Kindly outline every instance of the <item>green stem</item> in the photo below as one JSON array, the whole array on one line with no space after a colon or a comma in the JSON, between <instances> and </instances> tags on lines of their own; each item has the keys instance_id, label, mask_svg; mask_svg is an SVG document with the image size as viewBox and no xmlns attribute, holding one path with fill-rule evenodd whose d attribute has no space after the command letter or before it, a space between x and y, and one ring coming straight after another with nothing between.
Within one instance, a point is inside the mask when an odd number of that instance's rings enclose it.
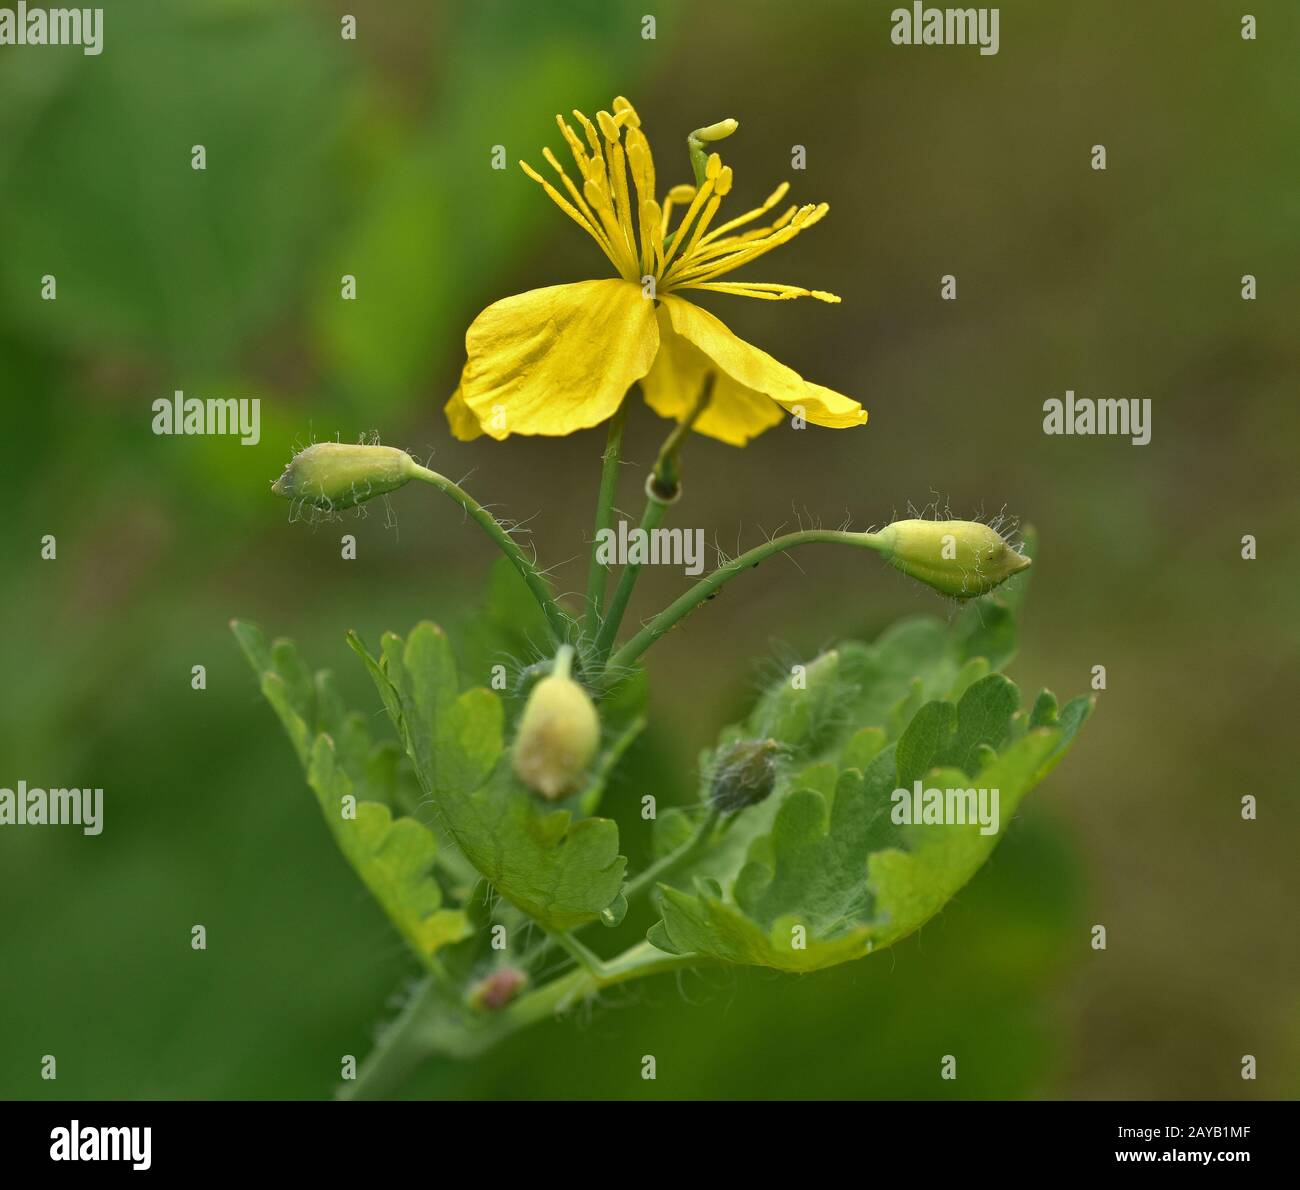
<instances>
[{"instance_id":1,"label":"green stem","mask_svg":"<svg viewBox=\"0 0 1300 1190\"><path fill-rule=\"evenodd\" d=\"M887 549L879 534L826 530L805 530L776 538L750 550L733 561L717 569L694 585L656 616L609 659L606 668L607 674L621 672L632 664L656 641L702 603L712 597L728 581L772 556L798 546L819 543L845 544L880 552Z\"/></svg>"},{"instance_id":2,"label":"green stem","mask_svg":"<svg viewBox=\"0 0 1300 1190\"><path fill-rule=\"evenodd\" d=\"M579 967L591 974L599 974L603 967L603 961L592 951L579 941L573 933L567 930L560 930L550 934L551 939L573 959Z\"/></svg>"},{"instance_id":3,"label":"green stem","mask_svg":"<svg viewBox=\"0 0 1300 1190\"><path fill-rule=\"evenodd\" d=\"M669 506L677 501L681 494L679 456L686 438L710 402L716 380L716 373L708 372L690 413L674 427L661 447L646 487L647 502L639 528L644 533L646 542L663 521ZM601 664L612 649L625 612L640 573L641 563L629 563L624 566L607 614L596 637L594 652L597 664Z\"/></svg>"},{"instance_id":4,"label":"green stem","mask_svg":"<svg viewBox=\"0 0 1300 1190\"><path fill-rule=\"evenodd\" d=\"M481 527L508 558L528 587L544 613L557 643L568 640L573 623L555 600L549 586L536 566L523 552L510 534L493 515L456 484L440 474L418 465L413 466L413 476L442 492L462 507L469 517Z\"/></svg>"},{"instance_id":5,"label":"green stem","mask_svg":"<svg viewBox=\"0 0 1300 1190\"><path fill-rule=\"evenodd\" d=\"M552 664L551 676L563 679L569 678L575 649L569 644L564 644L558 650Z\"/></svg>"},{"instance_id":6,"label":"green stem","mask_svg":"<svg viewBox=\"0 0 1300 1190\"><path fill-rule=\"evenodd\" d=\"M619 471L622 439L627 413L627 403L625 399L610 421L606 446L602 458L602 467L590 561L588 571L586 625L586 633L589 638L596 633L602 611L608 574L607 567L597 560L599 543L602 532L610 527Z\"/></svg>"},{"instance_id":7,"label":"green stem","mask_svg":"<svg viewBox=\"0 0 1300 1190\"><path fill-rule=\"evenodd\" d=\"M357 1079L344 1082L336 1092L336 1098L343 1100L384 1098L394 1093L432 1053L420 1039L421 1023L435 1005L437 988L434 976L426 976L394 1022L380 1037L357 1071Z\"/></svg>"},{"instance_id":8,"label":"green stem","mask_svg":"<svg viewBox=\"0 0 1300 1190\"><path fill-rule=\"evenodd\" d=\"M715 372L709 371L706 375L690 412L670 433L661 447L653 471L653 480L647 491L668 502L674 502L680 494L680 477L678 469L678 458L686 438L711 401L717 377Z\"/></svg>"},{"instance_id":9,"label":"green stem","mask_svg":"<svg viewBox=\"0 0 1300 1190\"><path fill-rule=\"evenodd\" d=\"M666 972L704 965L711 961L707 956L667 954L644 940L609 961L600 961L586 951L586 959L574 970L524 996L501 1015L511 1022L511 1030L536 1022L610 986Z\"/></svg>"},{"instance_id":10,"label":"green stem","mask_svg":"<svg viewBox=\"0 0 1300 1190\"><path fill-rule=\"evenodd\" d=\"M630 902L643 891L692 859L706 848L722 813L715 807L704 818L693 836L678 848L652 865L625 886L624 895Z\"/></svg>"},{"instance_id":11,"label":"green stem","mask_svg":"<svg viewBox=\"0 0 1300 1190\"><path fill-rule=\"evenodd\" d=\"M427 976L391 1027L384 1032L360 1068L357 1079L343 1084L336 1093L339 1099L370 1099L391 1096L426 1061L440 1053L459 1058L474 1057L517 1031L551 1018L606 987L666 972L703 965L713 960L700 955L670 955L643 941L608 962L591 959L592 967L581 966L525 994L498 1014L474 1018L470 1026L459 1020L445 1021L446 1008L437 979Z\"/></svg>"},{"instance_id":12,"label":"green stem","mask_svg":"<svg viewBox=\"0 0 1300 1190\"><path fill-rule=\"evenodd\" d=\"M594 654L598 666L611 650L642 567L642 563L629 563L624 565L607 613L596 638ZM646 541L650 540L649 535L661 524L669 505L648 492L647 502L639 527L646 535Z\"/></svg>"}]
</instances>

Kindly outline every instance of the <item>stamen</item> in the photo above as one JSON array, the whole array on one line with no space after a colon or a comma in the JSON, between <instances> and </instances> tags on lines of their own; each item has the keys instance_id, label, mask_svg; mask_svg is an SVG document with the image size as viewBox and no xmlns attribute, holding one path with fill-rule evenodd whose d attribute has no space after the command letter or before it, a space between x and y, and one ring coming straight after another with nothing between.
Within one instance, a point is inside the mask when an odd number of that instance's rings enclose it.
<instances>
[{"instance_id":1,"label":"stamen","mask_svg":"<svg viewBox=\"0 0 1300 1190\"><path fill-rule=\"evenodd\" d=\"M582 126L590 146L593 158L604 168L604 157L601 144L601 139L596 129L585 115L576 109L572 113Z\"/></svg>"},{"instance_id":2,"label":"stamen","mask_svg":"<svg viewBox=\"0 0 1300 1190\"><path fill-rule=\"evenodd\" d=\"M762 205L716 228L704 239L703 243L708 243L724 235L728 232L749 223L765 214L780 202L789 189L789 182L782 182L765 201Z\"/></svg>"},{"instance_id":3,"label":"stamen","mask_svg":"<svg viewBox=\"0 0 1300 1190\"><path fill-rule=\"evenodd\" d=\"M661 223L661 235L666 237L671 213L675 204L688 203L695 197L696 187L685 184L679 184L670 189L665 198Z\"/></svg>"},{"instance_id":4,"label":"stamen","mask_svg":"<svg viewBox=\"0 0 1300 1190\"><path fill-rule=\"evenodd\" d=\"M593 229L598 229L598 223L596 217L556 157L548 147L544 147L542 151L545 159L559 175L575 205L587 218Z\"/></svg>"},{"instance_id":5,"label":"stamen","mask_svg":"<svg viewBox=\"0 0 1300 1190\"><path fill-rule=\"evenodd\" d=\"M673 234L671 245L665 250L665 263L670 263L676 254L691 223L712 194L714 183L713 178L706 176L706 179L696 192L685 214Z\"/></svg>"},{"instance_id":6,"label":"stamen","mask_svg":"<svg viewBox=\"0 0 1300 1190\"><path fill-rule=\"evenodd\" d=\"M743 246L754 243L778 231L787 224L795 212L793 206L782 218L773 224L751 230L735 236L730 236L711 242L711 235L705 235L695 254L695 260L699 262L720 257L735 251Z\"/></svg>"},{"instance_id":7,"label":"stamen","mask_svg":"<svg viewBox=\"0 0 1300 1190\"><path fill-rule=\"evenodd\" d=\"M792 205L767 226L747 227L776 207L789 191L789 183L781 183L760 206L715 227L712 222L733 185L733 174L716 152L704 156L707 144L735 132L736 122L728 120L697 131L688 138L698 185L680 184L669 188L661 206L655 197L656 177L652 151L634 107L624 96L617 96L610 111L597 111L595 123L575 108L572 113L586 139L587 145L562 115L555 116L582 180L579 186L548 147L542 151L547 164L556 172L568 198L524 161L519 164L561 210L591 236L622 277L634 281L650 272L660 279L660 290L699 289L772 301L809 297L828 303L840 302L838 295L787 284L718 280L723 276L791 240L826 216L828 204ZM676 206L687 207L674 232L668 232Z\"/></svg>"},{"instance_id":8,"label":"stamen","mask_svg":"<svg viewBox=\"0 0 1300 1190\"><path fill-rule=\"evenodd\" d=\"M608 142L618 143L620 136L620 127L608 111L601 109L597 114L597 124Z\"/></svg>"},{"instance_id":9,"label":"stamen","mask_svg":"<svg viewBox=\"0 0 1300 1190\"><path fill-rule=\"evenodd\" d=\"M673 234L671 247L666 254L666 261L670 262L678 251L688 228L715 189L717 179L722 172L721 159L717 153L709 154L704 171L704 179L698 189L686 213Z\"/></svg>"},{"instance_id":10,"label":"stamen","mask_svg":"<svg viewBox=\"0 0 1300 1190\"><path fill-rule=\"evenodd\" d=\"M616 116L622 116L626 113L625 123L632 128L640 129L640 120L632 104L624 96L616 96L612 103Z\"/></svg>"},{"instance_id":11,"label":"stamen","mask_svg":"<svg viewBox=\"0 0 1300 1190\"><path fill-rule=\"evenodd\" d=\"M811 290L796 286L768 283L726 282L704 282L676 286L682 289L695 289L719 292L765 300L787 300L808 297L831 304L838 304L842 299L837 295L822 290Z\"/></svg>"},{"instance_id":12,"label":"stamen","mask_svg":"<svg viewBox=\"0 0 1300 1190\"><path fill-rule=\"evenodd\" d=\"M656 204L655 213L656 225L652 230L645 222L646 204L654 199L653 163L649 156L649 148L643 135L634 129L628 129L626 154L636 191L640 246L643 275L650 272L654 256L651 239L651 231L657 230L658 209Z\"/></svg>"},{"instance_id":13,"label":"stamen","mask_svg":"<svg viewBox=\"0 0 1300 1190\"><path fill-rule=\"evenodd\" d=\"M817 206L806 205L798 210L786 226L765 239L757 241L727 255L713 260L709 263L695 262L680 273L676 279L677 284L693 281L706 280L729 272L785 243L821 220L830 208L824 203Z\"/></svg>"},{"instance_id":14,"label":"stamen","mask_svg":"<svg viewBox=\"0 0 1300 1190\"><path fill-rule=\"evenodd\" d=\"M629 165L632 171L639 199L654 199L656 194L655 179L655 167L650 145L646 137L637 130L633 129L626 134L626 148Z\"/></svg>"},{"instance_id":15,"label":"stamen","mask_svg":"<svg viewBox=\"0 0 1300 1190\"><path fill-rule=\"evenodd\" d=\"M630 257L635 259L637 255L635 229L633 224L624 150L619 141L615 140L609 146L608 170L611 183L611 191L615 205L614 209Z\"/></svg>"},{"instance_id":16,"label":"stamen","mask_svg":"<svg viewBox=\"0 0 1300 1190\"><path fill-rule=\"evenodd\" d=\"M593 163L591 171L583 187L583 194L600 219L600 223L609 239L612 250L619 261L618 266L620 274L628 279L637 279L641 274L637 272L636 262L630 248L626 243L623 229L617 218L607 189L605 172Z\"/></svg>"},{"instance_id":17,"label":"stamen","mask_svg":"<svg viewBox=\"0 0 1300 1190\"><path fill-rule=\"evenodd\" d=\"M709 226L718 209L722 198L730 191L732 184L732 171L730 167L722 167L714 181L714 192L701 216L697 219L689 241L681 251L669 276L664 278L665 282L671 282L671 273L675 271L681 273L692 267L691 263L696 245Z\"/></svg>"},{"instance_id":18,"label":"stamen","mask_svg":"<svg viewBox=\"0 0 1300 1190\"><path fill-rule=\"evenodd\" d=\"M570 203L543 177L525 162L519 161L520 166L529 177L540 184L553 202L592 237L620 274L624 272L607 239L599 234L580 212L577 208Z\"/></svg>"},{"instance_id":19,"label":"stamen","mask_svg":"<svg viewBox=\"0 0 1300 1190\"><path fill-rule=\"evenodd\" d=\"M569 146L579 172L585 177L589 159L576 134L562 116L557 113L556 122Z\"/></svg>"},{"instance_id":20,"label":"stamen","mask_svg":"<svg viewBox=\"0 0 1300 1190\"><path fill-rule=\"evenodd\" d=\"M662 227L662 219L658 204L654 198L642 200L639 213L641 233L643 276L652 272L657 276L662 276L664 253L664 237Z\"/></svg>"}]
</instances>

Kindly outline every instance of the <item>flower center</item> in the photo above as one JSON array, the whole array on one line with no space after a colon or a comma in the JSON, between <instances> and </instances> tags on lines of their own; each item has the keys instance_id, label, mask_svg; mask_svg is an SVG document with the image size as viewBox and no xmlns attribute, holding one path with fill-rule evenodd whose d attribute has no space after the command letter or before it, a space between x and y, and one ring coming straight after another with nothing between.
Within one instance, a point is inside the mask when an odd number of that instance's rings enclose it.
<instances>
[{"instance_id":1,"label":"flower center","mask_svg":"<svg viewBox=\"0 0 1300 1190\"><path fill-rule=\"evenodd\" d=\"M585 137L585 143L562 116L556 118L582 179L581 186L571 178L548 148L542 154L558 175L567 197L524 162L519 163L529 177L538 182L557 205L593 238L622 278L639 285L653 277L655 295L688 288L709 289L770 300L811 296L827 301L839 301L834 295L790 285L755 282L720 282L718 278L790 240L826 215L827 204L792 206L769 225L738 231L769 213L785 196L789 185L783 182L761 206L717 227L711 226L721 203L732 187L732 171L709 146L735 133L739 123L729 118L693 131L687 141L695 182L669 188L662 204L656 199L655 168L650 146L634 108L623 96L614 99L613 112L599 111L594 123L579 111L573 113ZM671 220L678 207L686 208L674 227Z\"/></svg>"}]
</instances>

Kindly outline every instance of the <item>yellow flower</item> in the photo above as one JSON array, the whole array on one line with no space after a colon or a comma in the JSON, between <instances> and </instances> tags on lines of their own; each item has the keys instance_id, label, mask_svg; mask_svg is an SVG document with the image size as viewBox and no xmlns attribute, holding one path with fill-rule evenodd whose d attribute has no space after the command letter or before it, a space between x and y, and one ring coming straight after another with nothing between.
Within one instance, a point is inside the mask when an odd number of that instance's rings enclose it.
<instances>
[{"instance_id":1,"label":"yellow flower","mask_svg":"<svg viewBox=\"0 0 1300 1190\"><path fill-rule=\"evenodd\" d=\"M707 372L717 373L711 400L693 428L736 446L782 420L782 406L821 426L845 427L863 424L868 415L857 401L808 381L772 357L734 335L719 319L680 295L692 288L771 300L805 297L838 303L836 295L789 285L719 279L798 235L826 215L827 204L792 207L766 225L740 230L774 210L789 189L783 182L761 206L716 227L712 221L732 185L732 170L710 153L700 185L673 185L660 205L655 196L655 166L633 105L620 96L594 123L575 110L586 145L562 117L555 118L577 165L576 183L549 149L542 150L568 197L524 162L520 166L599 245L619 277L536 289L492 304L473 321L466 335L467 363L446 411L453 434L468 441L484 432L498 440L514 434L564 435L599 424L614 414L632 384L640 380L647 402L660 415L681 420L690 414ZM695 133L695 145L721 140L737 128L729 119ZM685 207L674 228L672 215Z\"/></svg>"}]
</instances>

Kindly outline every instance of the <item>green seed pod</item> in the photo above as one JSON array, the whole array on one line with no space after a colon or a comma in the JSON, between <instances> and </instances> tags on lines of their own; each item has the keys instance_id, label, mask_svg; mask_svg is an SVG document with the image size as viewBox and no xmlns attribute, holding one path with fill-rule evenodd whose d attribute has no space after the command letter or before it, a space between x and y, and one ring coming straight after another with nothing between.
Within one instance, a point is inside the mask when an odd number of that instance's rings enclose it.
<instances>
[{"instance_id":1,"label":"green seed pod","mask_svg":"<svg viewBox=\"0 0 1300 1190\"><path fill-rule=\"evenodd\" d=\"M279 479L272 486L272 492L288 499L328 510L347 509L402 486L415 475L416 464L407 452L393 447L325 442L312 445L295 455Z\"/></svg>"},{"instance_id":2,"label":"green seed pod","mask_svg":"<svg viewBox=\"0 0 1300 1190\"><path fill-rule=\"evenodd\" d=\"M584 688L568 675L574 650L566 645L559 649L551 675L540 680L531 691L520 720L513 750L513 767L518 778L530 789L550 801L576 792L600 743L600 723L593 703Z\"/></svg>"},{"instance_id":3,"label":"green seed pod","mask_svg":"<svg viewBox=\"0 0 1300 1190\"><path fill-rule=\"evenodd\" d=\"M715 808L724 813L735 813L765 800L773 791L776 775L776 757L780 746L772 739L742 740L733 745L719 760L715 769L711 786L710 797Z\"/></svg>"},{"instance_id":4,"label":"green seed pod","mask_svg":"<svg viewBox=\"0 0 1300 1190\"><path fill-rule=\"evenodd\" d=\"M944 594L960 599L967 599L986 594L1014 574L1030 566L1031 559L1016 552L996 530L979 522L952 520L938 521L911 519L896 522L887 526L876 535L885 547L883 555L893 566Z\"/></svg>"}]
</instances>

